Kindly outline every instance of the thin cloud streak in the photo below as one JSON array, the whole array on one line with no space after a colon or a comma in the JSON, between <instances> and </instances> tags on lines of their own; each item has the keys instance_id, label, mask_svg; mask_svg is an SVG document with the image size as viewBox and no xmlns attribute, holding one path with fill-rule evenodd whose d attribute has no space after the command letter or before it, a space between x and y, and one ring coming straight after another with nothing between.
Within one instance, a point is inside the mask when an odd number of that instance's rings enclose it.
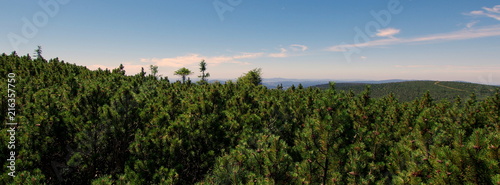
<instances>
[{"instance_id":1,"label":"thin cloud streak","mask_svg":"<svg viewBox=\"0 0 500 185\"><path fill-rule=\"evenodd\" d=\"M146 58L140 59L141 62L150 63L162 67L164 66L169 67L180 67L198 64L200 61L205 60L208 64L212 64L216 65L224 63L229 63L246 65L249 63L245 62L238 61L238 59L244 59L261 57L264 53L243 53L243 54L232 56L212 56L214 57L203 56L199 54L189 54L184 56L180 56L172 58Z\"/></svg>"},{"instance_id":2,"label":"thin cloud streak","mask_svg":"<svg viewBox=\"0 0 500 185\"><path fill-rule=\"evenodd\" d=\"M391 38L395 35L400 33L400 29L390 28L385 28L387 29L378 30L378 34L377 32L376 36L381 37L387 37Z\"/></svg>"},{"instance_id":3,"label":"thin cloud streak","mask_svg":"<svg viewBox=\"0 0 500 185\"><path fill-rule=\"evenodd\" d=\"M500 5L497 5L492 8L483 7L483 9L487 10L489 12L496 13L500 14Z\"/></svg>"},{"instance_id":4,"label":"thin cloud streak","mask_svg":"<svg viewBox=\"0 0 500 185\"><path fill-rule=\"evenodd\" d=\"M470 29L471 28L475 25L481 21L475 20L477 21L474 21L467 23L466 27Z\"/></svg>"},{"instance_id":5,"label":"thin cloud streak","mask_svg":"<svg viewBox=\"0 0 500 185\"><path fill-rule=\"evenodd\" d=\"M289 49L284 48L280 48L280 51L282 52L276 53L271 53L267 55L268 57L275 58L283 58L292 56L296 56L298 53L307 51L308 50L308 46L297 44L293 44L288 47Z\"/></svg>"},{"instance_id":6,"label":"thin cloud streak","mask_svg":"<svg viewBox=\"0 0 500 185\"><path fill-rule=\"evenodd\" d=\"M288 52L288 50L284 48L280 48L281 52L279 53L271 53L267 56L274 58L283 58L288 57L287 50Z\"/></svg>"},{"instance_id":7,"label":"thin cloud streak","mask_svg":"<svg viewBox=\"0 0 500 185\"><path fill-rule=\"evenodd\" d=\"M485 27L458 31L442 34L431 35L420 37L403 39L405 38L392 38L376 40L363 43L359 44L348 44L338 45L327 48L327 51L343 52L350 48L362 48L382 46L386 46L402 44L418 43L436 41L444 41L463 40L488 37L500 36L500 25L491 26Z\"/></svg>"},{"instance_id":8,"label":"thin cloud streak","mask_svg":"<svg viewBox=\"0 0 500 185\"><path fill-rule=\"evenodd\" d=\"M291 47L290 48L295 51L304 51L308 50L308 47L304 45L297 44L293 44L289 46Z\"/></svg>"},{"instance_id":9,"label":"thin cloud streak","mask_svg":"<svg viewBox=\"0 0 500 185\"><path fill-rule=\"evenodd\" d=\"M500 21L500 5L497 5L492 8L484 7L483 6L483 10L478 10L469 12L464 15L475 16L484 16L492 18ZM485 10L487 11L482 11Z\"/></svg>"},{"instance_id":10,"label":"thin cloud streak","mask_svg":"<svg viewBox=\"0 0 500 185\"><path fill-rule=\"evenodd\" d=\"M243 65L247 65L250 63L241 61L243 59L251 59L267 57L274 58L283 58L287 57L294 56L298 53L308 50L308 47L304 45L294 44L287 47L291 49L280 48L280 53L266 53L262 52L254 53L241 53L236 55L228 56L223 55L221 56L204 56L195 53L186 55L169 58L144 58L140 59L141 62L148 63L162 67L183 67L187 66L196 65L202 60L205 60L208 64L217 65L225 63L239 64Z\"/></svg>"}]
</instances>

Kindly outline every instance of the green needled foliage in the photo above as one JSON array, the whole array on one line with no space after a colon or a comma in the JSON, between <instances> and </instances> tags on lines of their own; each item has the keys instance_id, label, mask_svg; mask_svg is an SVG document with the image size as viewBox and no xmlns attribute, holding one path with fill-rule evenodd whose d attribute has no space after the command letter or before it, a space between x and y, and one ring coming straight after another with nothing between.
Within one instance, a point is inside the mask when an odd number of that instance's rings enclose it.
<instances>
[{"instance_id":1,"label":"green needled foliage","mask_svg":"<svg viewBox=\"0 0 500 185\"><path fill-rule=\"evenodd\" d=\"M6 146L0 148L1 169L0 184L432 184L500 184L500 94L498 90L490 96L471 94L467 97L461 96L452 101L437 101L432 90L420 93L418 98L408 101L399 101L396 92L374 97L375 86L353 91L339 90L339 84L329 84L326 90L298 87L269 89L261 85L261 69L250 70L235 82L218 83L169 83L168 78L158 78L156 66L150 66L151 74L147 76L143 70L138 75L126 76L123 64L112 70L92 70L56 59L33 59L29 56L18 56L14 53L0 55L0 87L8 87L8 73L15 73L16 109L16 144L15 177L8 176L10 151ZM1 128L0 142L6 145L10 141L9 128L5 123ZM8 109L8 89L1 88L0 106L3 111ZM182 68L175 73L184 77L191 74L188 69ZM203 76L207 78L206 64L199 66ZM7 120L9 115L2 113L0 119ZM451 88L452 84L440 83Z\"/></svg>"},{"instance_id":2,"label":"green needled foliage","mask_svg":"<svg viewBox=\"0 0 500 185\"><path fill-rule=\"evenodd\" d=\"M187 76L193 74L193 72L192 72L188 69L184 67L174 72L174 75L182 76L182 83L185 83L186 77Z\"/></svg>"},{"instance_id":3,"label":"green needled foliage","mask_svg":"<svg viewBox=\"0 0 500 185\"><path fill-rule=\"evenodd\" d=\"M202 60L199 65L200 65L200 72L203 73L199 76L197 77L201 78L200 84L206 84L207 82L207 78L211 76L210 75L209 73L205 73L205 72L207 69L207 62L206 64L205 60Z\"/></svg>"},{"instance_id":4,"label":"green needled foliage","mask_svg":"<svg viewBox=\"0 0 500 185\"><path fill-rule=\"evenodd\" d=\"M258 68L250 71L239 78L238 78L237 82L240 84L246 84L257 85L261 85L262 81L262 73L260 68Z\"/></svg>"}]
</instances>

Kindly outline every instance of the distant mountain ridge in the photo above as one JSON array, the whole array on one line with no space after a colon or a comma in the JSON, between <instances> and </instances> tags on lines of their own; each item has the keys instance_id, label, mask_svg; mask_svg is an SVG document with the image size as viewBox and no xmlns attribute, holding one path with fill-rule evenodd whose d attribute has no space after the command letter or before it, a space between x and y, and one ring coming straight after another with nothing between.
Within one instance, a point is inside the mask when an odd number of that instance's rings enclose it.
<instances>
[{"instance_id":1,"label":"distant mountain ridge","mask_svg":"<svg viewBox=\"0 0 500 185\"><path fill-rule=\"evenodd\" d=\"M378 81L370 80L342 80L320 79L296 79L276 78L264 78L262 84L265 86L269 88L275 88L279 85L282 85L285 90L293 85L297 87L300 83L303 87L307 87L316 86L322 84L327 84L332 81L334 81L337 83L349 83L370 84L380 84L384 83L403 82L408 80L395 79L383 80Z\"/></svg>"},{"instance_id":2,"label":"distant mountain ridge","mask_svg":"<svg viewBox=\"0 0 500 185\"><path fill-rule=\"evenodd\" d=\"M395 96L395 97L402 101L410 101L422 96L425 92L429 91L431 95L434 99L439 101L444 99L451 100L455 99L457 96L464 100L469 98L473 92L478 99L484 99L485 97L494 95L499 86L487 85L467 82L445 81L404 81L402 82L381 83L377 84L373 83L372 84L366 83L336 83L335 86L336 90L347 91L351 90L355 93L359 93L366 89L366 85L370 85L370 88L372 97L378 98L386 96L392 92ZM324 84L320 85L312 86L317 88L324 89L330 88L330 84Z\"/></svg>"},{"instance_id":3,"label":"distant mountain ridge","mask_svg":"<svg viewBox=\"0 0 500 185\"><path fill-rule=\"evenodd\" d=\"M303 79L281 78L263 78L262 84L268 88L273 89L277 87L278 85L282 85L285 90L293 85L297 87L300 83L304 88L311 87L319 87L323 86L328 87L329 82L335 82L337 85L337 87L344 86L349 86L349 84L354 85L362 85L362 86L370 84L384 84L389 83L408 82L417 81L426 82L424 81L433 82L437 82L434 80L407 80L399 79L377 80L343 80L321 79ZM238 79L212 79L208 81L211 83L217 81L224 83L226 81L231 80L234 82ZM466 83L470 83L472 82L460 81L453 81L451 82ZM486 85L489 86L500 87L500 85ZM477 84L480 85L485 85L483 84Z\"/></svg>"}]
</instances>

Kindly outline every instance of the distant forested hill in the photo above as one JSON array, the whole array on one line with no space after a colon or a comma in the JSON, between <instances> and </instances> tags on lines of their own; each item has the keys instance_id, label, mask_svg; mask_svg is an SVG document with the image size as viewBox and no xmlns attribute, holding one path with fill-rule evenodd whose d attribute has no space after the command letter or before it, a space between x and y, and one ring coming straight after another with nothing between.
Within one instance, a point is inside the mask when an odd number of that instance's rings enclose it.
<instances>
[{"instance_id":1,"label":"distant forested hill","mask_svg":"<svg viewBox=\"0 0 500 185\"><path fill-rule=\"evenodd\" d=\"M494 94L496 89L500 87L494 86L463 82L437 81L409 81L405 82L388 83L378 84L348 83L341 83L335 84L336 89L346 91L352 90L356 94L365 90L368 84L371 88L371 96L377 98L388 95L389 93L393 93L395 97L402 101L411 101L429 91L431 96L436 100L443 100L441 99L453 100L458 96L463 99L468 99L473 92L479 100ZM323 85L312 86L322 89L327 89L330 87L328 83Z\"/></svg>"}]
</instances>

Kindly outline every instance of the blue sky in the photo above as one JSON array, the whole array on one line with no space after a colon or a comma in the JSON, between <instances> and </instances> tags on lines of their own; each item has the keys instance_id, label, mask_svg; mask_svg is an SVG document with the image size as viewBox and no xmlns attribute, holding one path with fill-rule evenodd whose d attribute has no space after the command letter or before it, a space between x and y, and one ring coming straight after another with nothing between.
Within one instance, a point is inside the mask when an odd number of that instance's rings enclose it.
<instances>
[{"instance_id":1,"label":"blue sky","mask_svg":"<svg viewBox=\"0 0 500 185\"><path fill-rule=\"evenodd\" d=\"M91 69L116 67L123 63L128 74L137 74L142 66L147 70L149 65L159 65L159 73L172 79L178 79L172 74L177 68L186 67L195 72L194 79L199 75L197 64L205 58L212 79L234 79L254 68L263 68L264 78L276 78L355 80L412 79L421 80L458 80L500 85L500 2L488 0L445 0L437 2L413 0L383 0L379 1L359 0L316 1L294 0L197 0L193 1L177 0L162 1L156 0L145 1L115 0L102 1L92 0L82 1L70 0L0 1L0 26L0 52L10 53L15 50L20 54L32 53L37 45L41 45L45 58L59 57L67 62L86 66Z\"/></svg>"}]
</instances>

